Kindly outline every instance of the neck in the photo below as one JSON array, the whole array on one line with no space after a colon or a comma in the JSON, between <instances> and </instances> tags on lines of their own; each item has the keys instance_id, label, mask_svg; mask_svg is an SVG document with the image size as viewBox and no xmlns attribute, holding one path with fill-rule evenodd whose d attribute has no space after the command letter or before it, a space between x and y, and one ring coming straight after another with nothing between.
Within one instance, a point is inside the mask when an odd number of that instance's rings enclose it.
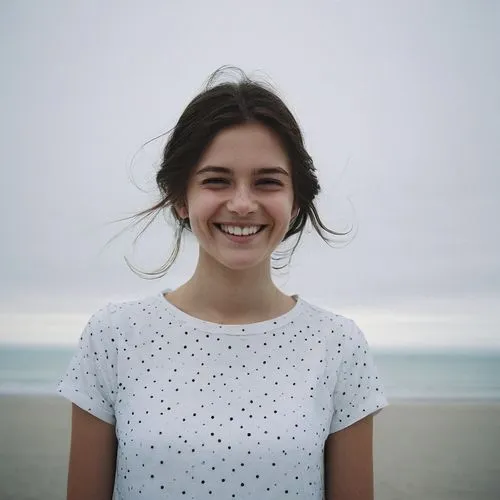
<instances>
[{"instance_id":1,"label":"neck","mask_svg":"<svg viewBox=\"0 0 500 500\"><path fill-rule=\"evenodd\" d=\"M240 271L232 270L220 265L214 265L214 262L205 262L206 258L201 254L195 271L190 280L169 295L171 301L187 312L207 320L221 323L225 322L234 323L262 321L282 314L293 307L294 300L281 292L272 281L269 262L264 262L253 268Z\"/></svg>"}]
</instances>

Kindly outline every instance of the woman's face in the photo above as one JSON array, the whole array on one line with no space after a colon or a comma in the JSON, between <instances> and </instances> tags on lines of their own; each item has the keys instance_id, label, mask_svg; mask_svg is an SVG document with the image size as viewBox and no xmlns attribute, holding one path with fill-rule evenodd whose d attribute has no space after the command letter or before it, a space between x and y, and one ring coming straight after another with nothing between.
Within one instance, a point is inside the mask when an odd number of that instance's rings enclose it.
<instances>
[{"instance_id":1,"label":"woman's face","mask_svg":"<svg viewBox=\"0 0 500 500\"><path fill-rule=\"evenodd\" d=\"M188 184L186 206L177 208L177 212L182 218L189 217L191 228L198 240L201 253L228 268L236 270L248 269L269 261L272 253L282 240L288 230L291 218L295 215L293 189L289 161L279 139L272 130L260 124L251 123L233 127L221 131L211 143L193 171Z\"/></svg>"}]
</instances>

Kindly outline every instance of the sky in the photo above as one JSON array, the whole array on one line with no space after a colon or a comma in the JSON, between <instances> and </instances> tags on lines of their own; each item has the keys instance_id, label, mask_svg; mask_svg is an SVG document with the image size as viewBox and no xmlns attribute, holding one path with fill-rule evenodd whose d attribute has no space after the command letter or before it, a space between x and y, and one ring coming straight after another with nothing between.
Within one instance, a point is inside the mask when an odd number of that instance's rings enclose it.
<instances>
[{"instance_id":1,"label":"sky","mask_svg":"<svg viewBox=\"0 0 500 500\"><path fill-rule=\"evenodd\" d=\"M3 218L0 252L0 343L75 344L89 316L107 302L133 299L175 288L191 277L198 251L194 237L186 238L181 258L162 280L142 280L127 268L124 255L144 270L159 267L169 253L173 232L169 222L159 221L132 247L137 230L108 241L127 225L112 222L149 206L158 198L153 181L165 140L160 139L141 149L145 142L168 131L214 70L229 63L273 84L297 118L317 169L322 190L316 204L325 224L341 230L353 222L357 235L346 245L328 246L313 232L306 233L287 271L275 274L275 283L284 290L356 320L372 345L387 348L500 349L500 196L500 3L483 0L275 1L230 2L76 1L54 0L50 2L2 2L0 9L0 61L4 77L0 80L2 176L0 206Z\"/></svg>"}]
</instances>

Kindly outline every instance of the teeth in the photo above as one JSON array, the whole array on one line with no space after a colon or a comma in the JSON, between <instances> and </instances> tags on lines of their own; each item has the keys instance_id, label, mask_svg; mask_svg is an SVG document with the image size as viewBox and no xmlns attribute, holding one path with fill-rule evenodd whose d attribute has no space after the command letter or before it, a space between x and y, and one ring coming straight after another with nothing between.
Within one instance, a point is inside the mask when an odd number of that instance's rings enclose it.
<instances>
[{"instance_id":1,"label":"teeth","mask_svg":"<svg viewBox=\"0 0 500 500\"><path fill-rule=\"evenodd\" d=\"M223 231L227 233L239 236L245 236L253 234L254 234L261 228L258 226L246 226L248 227L231 226L223 225L221 224L220 226Z\"/></svg>"}]
</instances>

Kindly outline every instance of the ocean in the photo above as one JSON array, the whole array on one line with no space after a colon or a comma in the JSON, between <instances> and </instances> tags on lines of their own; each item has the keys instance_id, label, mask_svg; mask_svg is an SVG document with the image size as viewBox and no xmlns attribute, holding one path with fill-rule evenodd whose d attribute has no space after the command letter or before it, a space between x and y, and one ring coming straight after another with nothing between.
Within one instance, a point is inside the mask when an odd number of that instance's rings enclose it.
<instances>
[{"instance_id":1,"label":"ocean","mask_svg":"<svg viewBox=\"0 0 500 500\"><path fill-rule=\"evenodd\" d=\"M481 353L405 352L386 352L373 350L373 354L390 401L467 401L476 402L493 401L500 402L500 353ZM0 345L0 394L56 394L56 386L66 369L76 347L17 347Z\"/></svg>"}]
</instances>

